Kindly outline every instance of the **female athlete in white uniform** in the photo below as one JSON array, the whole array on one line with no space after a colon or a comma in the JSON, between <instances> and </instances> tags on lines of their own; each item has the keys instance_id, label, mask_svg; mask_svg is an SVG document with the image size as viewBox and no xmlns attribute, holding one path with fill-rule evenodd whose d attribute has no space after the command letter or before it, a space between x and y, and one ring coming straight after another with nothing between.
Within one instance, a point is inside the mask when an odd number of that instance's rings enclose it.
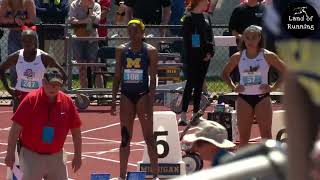
<instances>
[{"instance_id":1,"label":"female athlete in white uniform","mask_svg":"<svg viewBox=\"0 0 320 180\"><path fill-rule=\"evenodd\" d=\"M285 70L285 65L276 54L263 48L263 39L261 27L252 25L245 30L243 34L243 41L241 45L241 50L233 55L224 68L222 77L232 90L240 94L236 102L238 126L240 137L240 146L246 145L248 143L251 133L251 127L255 116L260 129L261 137L267 139L272 138L271 130L272 118L272 109L271 100L269 93L273 90L277 89L282 81L282 76L272 85L268 85L268 72L271 65L275 67L279 72L282 75ZM239 67L240 75L240 84L236 84L230 79L230 74L237 65Z\"/></svg>"}]
</instances>

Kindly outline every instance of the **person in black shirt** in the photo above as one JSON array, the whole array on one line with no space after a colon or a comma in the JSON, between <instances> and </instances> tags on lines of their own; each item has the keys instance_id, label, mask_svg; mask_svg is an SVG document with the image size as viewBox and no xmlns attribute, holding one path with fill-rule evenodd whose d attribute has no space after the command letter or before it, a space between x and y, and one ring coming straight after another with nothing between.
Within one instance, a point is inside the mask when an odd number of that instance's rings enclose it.
<instances>
[{"instance_id":1,"label":"person in black shirt","mask_svg":"<svg viewBox=\"0 0 320 180\"><path fill-rule=\"evenodd\" d=\"M241 36L244 30L251 25L256 25L261 27L262 26L262 22L263 14L265 10L265 5L261 3L260 4L258 0L248 0L248 1L241 4L236 7L233 11L229 21L229 32L234 36L236 36L237 40L237 44L239 45L241 40ZM231 77L234 82L239 82L239 71L237 66L231 74ZM238 47L230 47L229 52L230 56L237 52L238 51Z\"/></svg>"},{"instance_id":2,"label":"person in black shirt","mask_svg":"<svg viewBox=\"0 0 320 180\"><path fill-rule=\"evenodd\" d=\"M183 26L182 30L183 34L184 46L186 54L187 78L187 82L184 91L182 103L182 112L180 121L179 125L187 125L186 114L189 102L191 98L192 90L194 90L193 95L193 104L194 106L193 111L195 115L199 110L200 102L202 90L202 86L210 63L210 59L214 56L214 45L213 32L211 26L211 21L208 15L204 12L207 8L209 2L206 0L192 0L187 8L188 12L183 18Z\"/></svg>"},{"instance_id":3,"label":"person in black shirt","mask_svg":"<svg viewBox=\"0 0 320 180\"><path fill-rule=\"evenodd\" d=\"M125 0L126 10L125 14L127 22L132 19L134 18L141 19L145 24L160 25L167 25L170 19L171 11L171 0ZM165 36L165 31L161 27L160 32L161 36Z\"/></svg>"},{"instance_id":4,"label":"person in black shirt","mask_svg":"<svg viewBox=\"0 0 320 180\"><path fill-rule=\"evenodd\" d=\"M234 9L231 16L229 23L229 30L232 34L238 38L240 38L244 30L251 25L263 26L262 25L262 21L263 15L265 8L265 6L257 1L258 0L248 0L248 2L241 4Z\"/></svg>"}]
</instances>

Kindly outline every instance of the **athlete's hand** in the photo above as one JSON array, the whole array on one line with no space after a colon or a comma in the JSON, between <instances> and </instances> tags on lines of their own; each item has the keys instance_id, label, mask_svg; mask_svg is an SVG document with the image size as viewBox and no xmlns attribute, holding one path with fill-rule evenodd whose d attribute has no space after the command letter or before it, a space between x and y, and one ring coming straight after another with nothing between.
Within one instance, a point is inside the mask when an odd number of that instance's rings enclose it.
<instances>
[{"instance_id":1,"label":"athlete's hand","mask_svg":"<svg viewBox=\"0 0 320 180\"><path fill-rule=\"evenodd\" d=\"M82 162L81 155L79 155L75 154L72 161L72 166L73 172L77 172L80 168L82 164Z\"/></svg>"},{"instance_id":2,"label":"athlete's hand","mask_svg":"<svg viewBox=\"0 0 320 180\"><path fill-rule=\"evenodd\" d=\"M204 57L203 61L208 62L211 58L211 54L209 53L207 53L205 59Z\"/></svg>"},{"instance_id":3,"label":"athlete's hand","mask_svg":"<svg viewBox=\"0 0 320 180\"><path fill-rule=\"evenodd\" d=\"M267 93L271 92L272 87L270 85L266 84L261 84L259 88L260 88L260 89L263 93Z\"/></svg>"},{"instance_id":4,"label":"athlete's hand","mask_svg":"<svg viewBox=\"0 0 320 180\"><path fill-rule=\"evenodd\" d=\"M15 19L15 23L20 26L23 26L24 25L24 21L20 18L16 17Z\"/></svg>"},{"instance_id":5,"label":"athlete's hand","mask_svg":"<svg viewBox=\"0 0 320 180\"><path fill-rule=\"evenodd\" d=\"M151 103L153 103L155 98L155 92L151 92L151 91L148 93Z\"/></svg>"},{"instance_id":6,"label":"athlete's hand","mask_svg":"<svg viewBox=\"0 0 320 180\"><path fill-rule=\"evenodd\" d=\"M113 100L111 106L111 110L110 114L114 116L117 114L116 111L116 102L114 101Z\"/></svg>"},{"instance_id":7,"label":"athlete's hand","mask_svg":"<svg viewBox=\"0 0 320 180\"><path fill-rule=\"evenodd\" d=\"M242 92L246 89L245 88L244 86L239 84L240 85L236 85L236 87L234 89L235 92L238 93Z\"/></svg>"}]
</instances>

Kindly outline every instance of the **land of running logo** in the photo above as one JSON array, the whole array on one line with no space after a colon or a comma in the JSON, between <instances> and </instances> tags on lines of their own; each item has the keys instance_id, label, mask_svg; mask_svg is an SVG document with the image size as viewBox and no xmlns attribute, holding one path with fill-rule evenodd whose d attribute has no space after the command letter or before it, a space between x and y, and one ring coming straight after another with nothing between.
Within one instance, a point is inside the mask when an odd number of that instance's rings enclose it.
<instances>
[{"instance_id":1,"label":"land of running logo","mask_svg":"<svg viewBox=\"0 0 320 180\"><path fill-rule=\"evenodd\" d=\"M310 5L306 3L302 2L295 2L297 3L293 3L289 4L288 8L285 12L282 17L282 24L284 29L293 36L299 38L304 38L309 36L318 31L318 27L319 17L316 10Z\"/></svg>"}]
</instances>

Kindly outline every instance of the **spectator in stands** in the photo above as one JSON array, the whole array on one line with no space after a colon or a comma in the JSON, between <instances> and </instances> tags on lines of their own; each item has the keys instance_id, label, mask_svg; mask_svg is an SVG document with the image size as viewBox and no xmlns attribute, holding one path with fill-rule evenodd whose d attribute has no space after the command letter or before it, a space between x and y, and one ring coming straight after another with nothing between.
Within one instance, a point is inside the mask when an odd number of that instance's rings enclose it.
<instances>
[{"instance_id":1,"label":"spectator in stands","mask_svg":"<svg viewBox=\"0 0 320 180\"><path fill-rule=\"evenodd\" d=\"M100 0L98 1L101 7L101 16L99 24L102 25L107 25L107 15L110 10L111 6L111 0ZM99 37L107 37L108 35L108 31L106 27L98 27L98 33ZM107 41L105 40L101 41L99 41L99 47L107 46Z\"/></svg>"},{"instance_id":2,"label":"spectator in stands","mask_svg":"<svg viewBox=\"0 0 320 180\"><path fill-rule=\"evenodd\" d=\"M125 17L126 7L123 0L116 0L115 3L117 7L116 9L118 10L116 10L115 23L117 25L124 25L125 23Z\"/></svg>"},{"instance_id":3,"label":"spectator in stands","mask_svg":"<svg viewBox=\"0 0 320 180\"><path fill-rule=\"evenodd\" d=\"M69 17L69 22L74 25L74 34L78 37L98 37L97 28L93 26L95 26L99 24L101 16L101 9L100 5L93 0L74 0L71 4L70 8ZM87 63L91 62L92 63L96 62L96 56L98 48L98 44L96 41L92 41L74 40L73 43L74 56L78 63ZM87 65L79 65L79 75L80 85L83 89L88 87L87 69ZM96 87L103 87L102 77L99 75L95 77L96 83ZM97 71L101 68L96 67L92 67L92 71Z\"/></svg>"},{"instance_id":4,"label":"spectator in stands","mask_svg":"<svg viewBox=\"0 0 320 180\"><path fill-rule=\"evenodd\" d=\"M116 7L117 5L116 10L115 21L115 25L125 25L126 23L125 13L126 11L126 5L124 4L124 0L116 0L115 3ZM119 36L124 36L125 34L125 30L122 28L116 28L115 27L114 32L111 36L111 37L114 36L112 37Z\"/></svg>"},{"instance_id":5,"label":"spectator in stands","mask_svg":"<svg viewBox=\"0 0 320 180\"><path fill-rule=\"evenodd\" d=\"M127 23L130 19L135 18L142 19L145 24L160 25L166 25L169 23L171 11L171 0L152 0L154 1L146 0L125 0L126 9L126 13L125 13L127 21ZM165 36L165 28L160 28L160 36Z\"/></svg>"},{"instance_id":6,"label":"spectator in stands","mask_svg":"<svg viewBox=\"0 0 320 180\"><path fill-rule=\"evenodd\" d=\"M16 28L11 28L9 33L8 40L8 54L11 54L22 48L21 44L21 26L28 24L32 24L36 19L36 10L35 5L33 0L2 0L1 4L0 15L0 22L4 23L5 24L16 24L20 27ZM15 68L11 68L13 69L10 69L10 80L13 86L16 84L17 75L15 71Z\"/></svg>"},{"instance_id":7,"label":"spectator in stands","mask_svg":"<svg viewBox=\"0 0 320 180\"><path fill-rule=\"evenodd\" d=\"M27 180L38 180L42 179L67 180L67 169L63 151L63 145L70 129L74 145L74 154L72 162L72 167L75 173L81 166L81 148L82 144L80 127L81 123L79 115L71 98L60 90L63 83L62 73L56 68L47 68L42 81L43 87L28 94L22 102L12 118L13 122L9 133L7 150L7 154L5 158L5 164L12 169L15 162L15 152L17 140L20 135L21 149L19 159L20 165L23 175L22 179Z\"/></svg>"},{"instance_id":8,"label":"spectator in stands","mask_svg":"<svg viewBox=\"0 0 320 180\"><path fill-rule=\"evenodd\" d=\"M55 1L47 0L35 0L36 10L37 16L43 24L60 24L63 26L47 27L40 27L38 31L39 39L40 43L40 47L44 46L44 50L52 55L61 65L65 64L64 51L64 27L65 21L68 15L69 9L69 4L68 0L53 0Z\"/></svg>"},{"instance_id":9,"label":"spectator in stands","mask_svg":"<svg viewBox=\"0 0 320 180\"><path fill-rule=\"evenodd\" d=\"M196 153L199 154L202 160L212 162L212 166L214 166L218 165L220 160L223 156L232 155L234 155L230 152L229 151L233 148L235 148L235 144L228 140L228 134L226 128L218 123L213 121L204 121L199 124L199 126L200 130L193 134L189 134L184 136L183 140L188 143L192 143L191 150L191 151Z\"/></svg>"},{"instance_id":10,"label":"spectator in stands","mask_svg":"<svg viewBox=\"0 0 320 180\"><path fill-rule=\"evenodd\" d=\"M23 49L19 50L14 53L9 55L6 61L2 62L0 65L0 77L3 84L5 88L12 97L17 100L14 104L13 110L15 111L19 104L28 93L42 86L42 79L45 72L45 67L55 67L59 68L62 73L65 80L66 80L66 75L61 66L49 55L38 48L38 40L36 32L30 29L26 28L22 33L21 38L21 42ZM17 74L17 82L14 88L9 85L6 78L5 73L7 69L12 68L10 67L15 67Z\"/></svg>"},{"instance_id":11,"label":"spectator in stands","mask_svg":"<svg viewBox=\"0 0 320 180\"><path fill-rule=\"evenodd\" d=\"M111 114L116 116L116 97L121 84L120 111L121 141L120 150L120 179L125 179L127 170L128 160L130 152L130 142L132 138L133 130L133 126L136 115L138 116L142 128L144 139L146 143L151 164L152 175L154 180L159 180L158 175L158 158L156 144L153 129L153 105L156 87L157 59L158 56L157 49L149 44L143 42L145 26L141 20L133 19L128 22L128 33L130 40L130 42L120 45L116 50L116 61L115 74L112 91L112 101Z\"/></svg>"},{"instance_id":12,"label":"spectator in stands","mask_svg":"<svg viewBox=\"0 0 320 180\"><path fill-rule=\"evenodd\" d=\"M171 25L180 25L181 23L181 18L183 17L185 9L184 4L185 1L183 0L174 0L176 1L172 1L171 8L171 15L169 23ZM175 28L170 28L171 34L175 36L181 36L181 28L179 27L173 27Z\"/></svg>"},{"instance_id":13,"label":"spectator in stands","mask_svg":"<svg viewBox=\"0 0 320 180\"><path fill-rule=\"evenodd\" d=\"M236 7L233 11L230 18L229 25L229 33L230 31L233 36L236 36L238 46L240 45L241 39L242 34L245 29L251 25L253 25L262 26L262 22L263 14L265 10L265 5L264 5L257 0L247 0ZM231 74L232 78L235 82L239 82L239 70L237 66L234 71ZM237 52L238 48L234 47L230 47L230 56Z\"/></svg>"},{"instance_id":14,"label":"spectator in stands","mask_svg":"<svg viewBox=\"0 0 320 180\"><path fill-rule=\"evenodd\" d=\"M239 94L236 103L238 128L240 137L240 146L247 145L251 134L251 127L255 118L259 126L261 137L265 139L271 139L272 137L271 131L272 119L272 107L270 95L270 92L275 90L280 87L282 80L282 76L285 71L285 66L282 60L274 53L263 48L263 39L262 28L251 24L243 33L243 40L240 45L241 50L232 56L226 65L223 71L222 78L233 91ZM270 66L274 66L281 74L280 78L273 84L268 84L268 73ZM240 77L240 83L235 83L230 77L230 73L239 65Z\"/></svg>"},{"instance_id":15,"label":"spectator in stands","mask_svg":"<svg viewBox=\"0 0 320 180\"><path fill-rule=\"evenodd\" d=\"M215 50L214 45L213 32L211 26L211 21L207 13L203 13L207 8L209 2L206 0L192 0L187 8L188 12L183 18L183 24L182 31L183 33L184 47L186 55L185 59L187 72L186 74L187 80L183 95L182 104L182 110L181 117L179 121L179 125L187 125L188 123L186 116L186 114L190 100L191 100L192 92L193 90L193 113L196 114L200 109L200 102L203 85L210 62L210 60L214 55Z\"/></svg>"}]
</instances>

